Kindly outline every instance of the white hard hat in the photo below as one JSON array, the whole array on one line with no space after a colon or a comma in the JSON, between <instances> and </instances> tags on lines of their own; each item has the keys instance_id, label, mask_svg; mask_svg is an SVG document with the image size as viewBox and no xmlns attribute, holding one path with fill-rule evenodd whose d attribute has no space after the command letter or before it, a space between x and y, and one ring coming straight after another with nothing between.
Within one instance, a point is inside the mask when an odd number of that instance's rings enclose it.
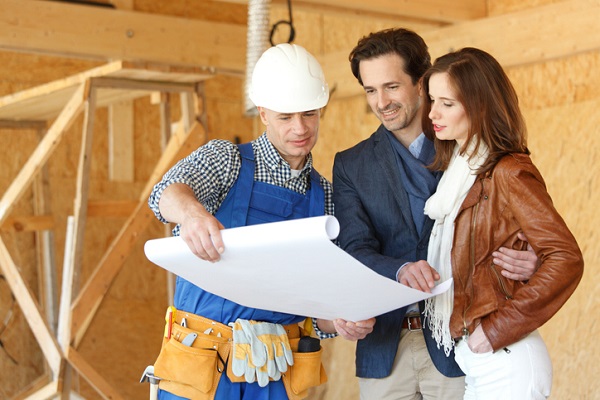
<instances>
[{"instance_id":1,"label":"white hard hat","mask_svg":"<svg viewBox=\"0 0 600 400\"><path fill-rule=\"evenodd\" d=\"M267 108L277 112L287 113L302 112L322 108L327 104L329 97L329 92L322 68L316 59L300 45L284 43L266 50L259 59L254 67L249 97L255 105Z\"/></svg>"}]
</instances>

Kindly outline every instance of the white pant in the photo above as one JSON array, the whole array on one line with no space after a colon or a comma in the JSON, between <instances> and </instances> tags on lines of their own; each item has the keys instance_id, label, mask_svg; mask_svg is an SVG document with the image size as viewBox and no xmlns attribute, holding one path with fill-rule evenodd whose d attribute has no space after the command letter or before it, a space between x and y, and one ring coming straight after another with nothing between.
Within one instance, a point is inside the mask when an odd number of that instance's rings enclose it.
<instances>
[{"instance_id":1,"label":"white pant","mask_svg":"<svg viewBox=\"0 0 600 400\"><path fill-rule=\"evenodd\" d=\"M552 382L552 365L547 349L539 333L535 331L523 339L507 347L494 353L490 352L481 354L473 353L469 348L466 340L461 340L458 344L455 351L455 359L466 375L465 381L466 385L464 400L530 400L546 399L550 394Z\"/></svg>"}]
</instances>

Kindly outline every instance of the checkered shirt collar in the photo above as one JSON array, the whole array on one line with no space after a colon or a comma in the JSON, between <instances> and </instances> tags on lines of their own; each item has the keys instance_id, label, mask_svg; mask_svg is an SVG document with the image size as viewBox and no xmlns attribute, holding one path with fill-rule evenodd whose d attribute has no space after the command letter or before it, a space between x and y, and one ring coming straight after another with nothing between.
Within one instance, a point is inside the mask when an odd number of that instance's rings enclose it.
<instances>
[{"instance_id":1,"label":"checkered shirt collar","mask_svg":"<svg viewBox=\"0 0 600 400\"><path fill-rule=\"evenodd\" d=\"M284 160L276 149L267 137L266 132L264 132L255 142L259 153L263 158L265 164L272 174L282 178L284 182L291 178L291 168L288 162ZM312 155L310 152L306 158L306 162L300 174L301 177L307 176L312 168L313 161L312 160Z\"/></svg>"}]
</instances>

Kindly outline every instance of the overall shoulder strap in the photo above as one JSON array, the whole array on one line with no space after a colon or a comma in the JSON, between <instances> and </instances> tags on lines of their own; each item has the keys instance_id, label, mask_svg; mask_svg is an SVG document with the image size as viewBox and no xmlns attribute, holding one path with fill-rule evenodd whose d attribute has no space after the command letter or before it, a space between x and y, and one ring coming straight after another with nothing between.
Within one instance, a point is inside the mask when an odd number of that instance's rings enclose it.
<instances>
[{"instance_id":1,"label":"overall shoulder strap","mask_svg":"<svg viewBox=\"0 0 600 400\"><path fill-rule=\"evenodd\" d=\"M319 173L312 167L310 174L311 185L310 188L310 205L309 216L319 216L323 215L325 208L325 195L323 186L321 184L321 178Z\"/></svg>"}]
</instances>

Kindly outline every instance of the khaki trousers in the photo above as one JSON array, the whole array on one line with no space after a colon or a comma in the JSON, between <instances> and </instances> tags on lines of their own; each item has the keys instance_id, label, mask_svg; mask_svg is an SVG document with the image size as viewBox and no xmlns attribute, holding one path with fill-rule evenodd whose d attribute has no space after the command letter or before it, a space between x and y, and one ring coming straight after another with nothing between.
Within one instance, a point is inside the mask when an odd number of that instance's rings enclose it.
<instances>
[{"instance_id":1,"label":"khaki trousers","mask_svg":"<svg viewBox=\"0 0 600 400\"><path fill-rule=\"evenodd\" d=\"M433 364L427 350L422 331L410 331L404 328L401 333L401 338L390 376L378 379L359 378L360 400L454 400L463 399L465 391L465 382L464 377L450 378L441 374Z\"/></svg>"}]
</instances>

